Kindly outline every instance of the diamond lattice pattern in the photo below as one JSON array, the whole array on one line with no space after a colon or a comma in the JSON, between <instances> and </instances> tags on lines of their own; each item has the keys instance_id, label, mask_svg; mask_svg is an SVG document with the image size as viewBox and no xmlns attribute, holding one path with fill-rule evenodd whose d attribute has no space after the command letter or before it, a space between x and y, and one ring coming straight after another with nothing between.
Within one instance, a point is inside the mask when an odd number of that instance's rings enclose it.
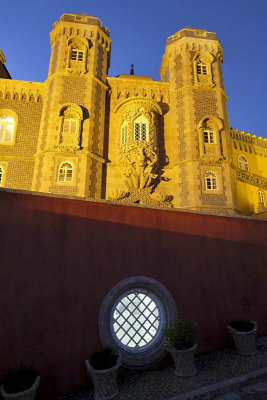
<instances>
[{"instance_id":1,"label":"diamond lattice pattern","mask_svg":"<svg viewBox=\"0 0 267 400\"><path fill-rule=\"evenodd\" d=\"M130 293L119 301L115 308L112 321L113 321L113 326L114 332L118 340L124 345L130 348L140 348L149 344L155 337L159 329L159 311L155 302L148 296L142 293Z\"/></svg>"}]
</instances>

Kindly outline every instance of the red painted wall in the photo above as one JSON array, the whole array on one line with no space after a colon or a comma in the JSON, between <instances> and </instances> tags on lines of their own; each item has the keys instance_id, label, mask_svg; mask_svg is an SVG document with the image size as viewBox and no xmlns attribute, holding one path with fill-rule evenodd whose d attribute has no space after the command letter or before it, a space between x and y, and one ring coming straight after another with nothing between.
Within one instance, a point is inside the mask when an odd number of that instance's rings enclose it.
<instances>
[{"instance_id":1,"label":"red painted wall","mask_svg":"<svg viewBox=\"0 0 267 400\"><path fill-rule=\"evenodd\" d=\"M267 221L221 217L164 210L122 206L98 202L90 202L0 191L0 297L0 374L18 364L34 365L41 374L40 398L46 399L86 387L89 381L83 362L99 343L97 320L102 301L109 290L122 279L137 275L149 276L161 282L171 293L177 305L179 314L198 323L198 334L199 352L209 351L229 343L225 324L233 317L251 317L259 323L259 335L267 334Z\"/></svg>"}]
</instances>

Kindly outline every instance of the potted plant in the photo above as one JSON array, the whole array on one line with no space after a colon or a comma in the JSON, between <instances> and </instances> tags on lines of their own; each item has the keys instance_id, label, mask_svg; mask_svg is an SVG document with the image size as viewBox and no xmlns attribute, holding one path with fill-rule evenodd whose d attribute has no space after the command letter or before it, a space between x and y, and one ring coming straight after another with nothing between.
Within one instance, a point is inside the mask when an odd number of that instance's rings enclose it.
<instances>
[{"instance_id":1,"label":"potted plant","mask_svg":"<svg viewBox=\"0 0 267 400\"><path fill-rule=\"evenodd\" d=\"M231 334L236 346L238 353L242 355L253 355L257 353L256 346L256 338L257 324L256 322L244 319L235 319L230 321L227 327Z\"/></svg>"},{"instance_id":2,"label":"potted plant","mask_svg":"<svg viewBox=\"0 0 267 400\"><path fill-rule=\"evenodd\" d=\"M194 356L197 345L195 342L197 332L196 327L193 323L186 321L182 320L178 320L163 329L163 336L165 339L165 343L175 363L175 375L182 377L192 376L196 374L197 370L195 366L195 360Z\"/></svg>"},{"instance_id":3,"label":"potted plant","mask_svg":"<svg viewBox=\"0 0 267 400\"><path fill-rule=\"evenodd\" d=\"M4 399L7 400L15 399L20 400L34 400L40 382L40 378L37 374L33 368L20 367L20 369L8 372L3 378L1 389L1 394Z\"/></svg>"},{"instance_id":4,"label":"potted plant","mask_svg":"<svg viewBox=\"0 0 267 400\"><path fill-rule=\"evenodd\" d=\"M94 400L106 400L114 398L118 394L117 377L118 370L121 363L121 355L116 355L111 348L104 348L103 350L97 351L93 353L89 359L85 361L86 367L92 378L94 386Z\"/></svg>"}]
</instances>

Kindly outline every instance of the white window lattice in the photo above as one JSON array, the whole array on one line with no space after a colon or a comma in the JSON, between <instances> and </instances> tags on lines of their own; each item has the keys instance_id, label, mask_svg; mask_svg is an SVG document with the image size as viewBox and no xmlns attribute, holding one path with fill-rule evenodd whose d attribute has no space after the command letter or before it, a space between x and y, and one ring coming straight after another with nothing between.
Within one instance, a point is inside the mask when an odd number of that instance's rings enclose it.
<instances>
[{"instance_id":1,"label":"white window lattice","mask_svg":"<svg viewBox=\"0 0 267 400\"><path fill-rule=\"evenodd\" d=\"M217 181L216 174L211 172L207 172L205 175L205 182L206 190L216 190L217 188Z\"/></svg>"},{"instance_id":2,"label":"white window lattice","mask_svg":"<svg viewBox=\"0 0 267 400\"><path fill-rule=\"evenodd\" d=\"M71 55L71 60L80 61L82 61L84 56L84 52L83 50L73 49L72 48Z\"/></svg>"},{"instance_id":3,"label":"white window lattice","mask_svg":"<svg viewBox=\"0 0 267 400\"><path fill-rule=\"evenodd\" d=\"M68 163L62 163L59 168L58 175L58 181L61 182L71 182L73 178L73 168L72 164Z\"/></svg>"},{"instance_id":4,"label":"white window lattice","mask_svg":"<svg viewBox=\"0 0 267 400\"><path fill-rule=\"evenodd\" d=\"M148 295L138 292L134 292L125 296L116 303L114 307L114 311L112 317L112 326L116 338L121 344L127 348L136 350L141 349L150 344L155 338L159 332L160 320L160 316L159 309L155 301Z\"/></svg>"},{"instance_id":5,"label":"white window lattice","mask_svg":"<svg viewBox=\"0 0 267 400\"><path fill-rule=\"evenodd\" d=\"M214 143L214 132L206 130L206 131L203 132L204 138L204 143Z\"/></svg>"},{"instance_id":6,"label":"white window lattice","mask_svg":"<svg viewBox=\"0 0 267 400\"><path fill-rule=\"evenodd\" d=\"M134 140L145 141L147 140L147 123L135 122L134 127Z\"/></svg>"},{"instance_id":7,"label":"white window lattice","mask_svg":"<svg viewBox=\"0 0 267 400\"><path fill-rule=\"evenodd\" d=\"M206 64L202 61L198 61L197 64L197 74L200 75L207 75L207 68Z\"/></svg>"}]
</instances>

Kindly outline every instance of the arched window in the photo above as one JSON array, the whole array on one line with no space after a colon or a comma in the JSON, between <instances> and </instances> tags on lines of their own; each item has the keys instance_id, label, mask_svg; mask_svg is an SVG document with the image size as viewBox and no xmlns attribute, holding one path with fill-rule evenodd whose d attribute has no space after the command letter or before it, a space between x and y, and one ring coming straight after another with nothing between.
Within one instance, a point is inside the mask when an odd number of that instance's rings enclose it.
<instances>
[{"instance_id":1,"label":"arched window","mask_svg":"<svg viewBox=\"0 0 267 400\"><path fill-rule=\"evenodd\" d=\"M0 188L2 186L4 171L3 169L0 165Z\"/></svg>"},{"instance_id":2,"label":"arched window","mask_svg":"<svg viewBox=\"0 0 267 400\"><path fill-rule=\"evenodd\" d=\"M83 116L83 112L80 106L70 103L62 105L59 112L59 144L64 146L77 147L81 146L81 136Z\"/></svg>"},{"instance_id":3,"label":"arched window","mask_svg":"<svg viewBox=\"0 0 267 400\"><path fill-rule=\"evenodd\" d=\"M200 75L208 75L208 73L207 64L201 60L198 60L196 64L197 70L197 74Z\"/></svg>"},{"instance_id":4,"label":"arched window","mask_svg":"<svg viewBox=\"0 0 267 400\"><path fill-rule=\"evenodd\" d=\"M127 143L128 139L128 124L127 122L123 122L122 126L121 127L121 144L123 144Z\"/></svg>"},{"instance_id":5,"label":"arched window","mask_svg":"<svg viewBox=\"0 0 267 400\"><path fill-rule=\"evenodd\" d=\"M57 178L58 182L71 182L73 179L73 167L71 163L69 162L63 162L65 163L61 163L58 170L58 176Z\"/></svg>"},{"instance_id":6,"label":"arched window","mask_svg":"<svg viewBox=\"0 0 267 400\"><path fill-rule=\"evenodd\" d=\"M148 141L148 124L146 118L143 116L139 116L134 122L134 140L137 141Z\"/></svg>"},{"instance_id":7,"label":"arched window","mask_svg":"<svg viewBox=\"0 0 267 400\"><path fill-rule=\"evenodd\" d=\"M207 172L205 175L205 186L206 190L213 190L217 189L217 181L216 174L212 172Z\"/></svg>"},{"instance_id":8,"label":"arched window","mask_svg":"<svg viewBox=\"0 0 267 400\"><path fill-rule=\"evenodd\" d=\"M263 192L262 191L258 191L258 199L259 203L263 203L261 204L265 205L265 197Z\"/></svg>"},{"instance_id":9,"label":"arched window","mask_svg":"<svg viewBox=\"0 0 267 400\"><path fill-rule=\"evenodd\" d=\"M11 143L13 140L15 129L15 120L13 116L9 115L0 115L0 143Z\"/></svg>"},{"instance_id":10,"label":"arched window","mask_svg":"<svg viewBox=\"0 0 267 400\"><path fill-rule=\"evenodd\" d=\"M239 155L238 160L238 164L239 168L247 171L249 170L249 166L248 161L246 157L242 155Z\"/></svg>"},{"instance_id":11,"label":"arched window","mask_svg":"<svg viewBox=\"0 0 267 400\"><path fill-rule=\"evenodd\" d=\"M205 129L203 133L203 137L204 143L215 143L215 133L213 131Z\"/></svg>"}]
</instances>

